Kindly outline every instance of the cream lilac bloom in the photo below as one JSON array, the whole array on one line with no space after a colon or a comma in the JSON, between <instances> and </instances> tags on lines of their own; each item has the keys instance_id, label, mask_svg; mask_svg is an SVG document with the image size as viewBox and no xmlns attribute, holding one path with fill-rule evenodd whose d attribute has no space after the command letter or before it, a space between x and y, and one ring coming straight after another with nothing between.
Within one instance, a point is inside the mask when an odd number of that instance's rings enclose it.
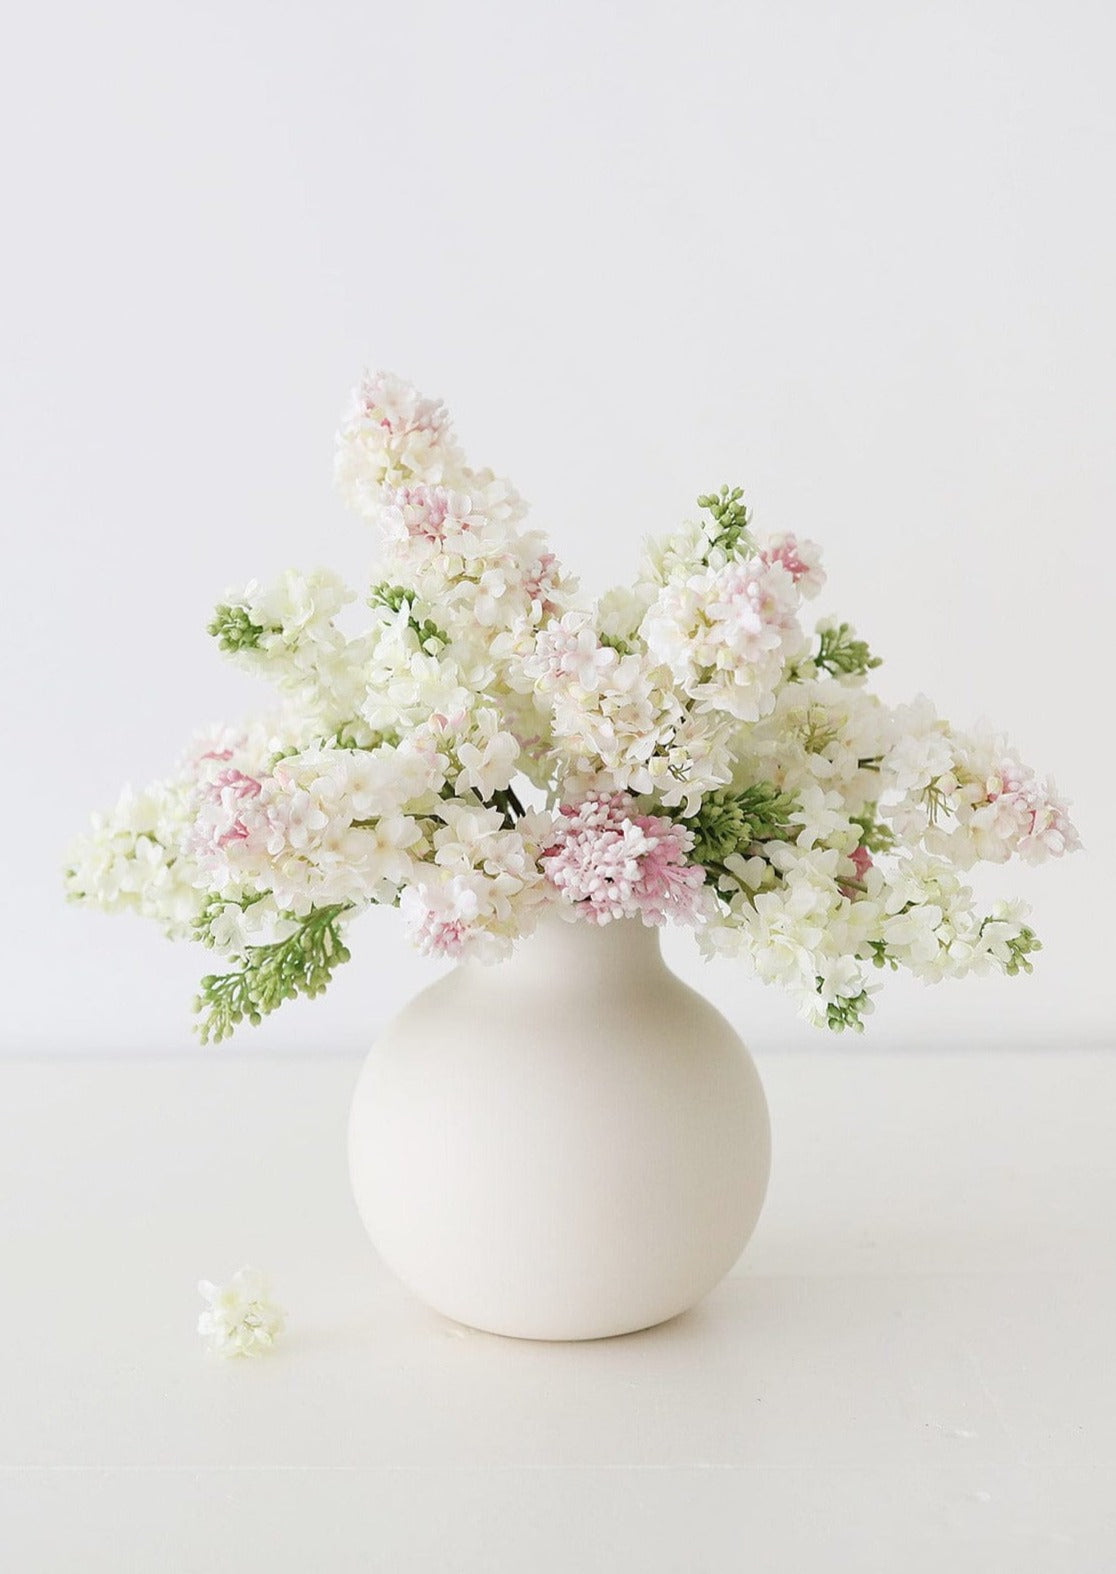
<instances>
[{"instance_id":1,"label":"cream lilac bloom","mask_svg":"<svg viewBox=\"0 0 1116 1574\"><path fill-rule=\"evenodd\" d=\"M793 576L779 560L769 563L758 557L730 563L722 569L711 568L664 587L644 618L640 629L650 653L669 668L684 693L698 702L699 710L720 710L742 721L757 721L774 707L777 687L788 663L803 651L804 641L796 617L800 599Z\"/></svg>"},{"instance_id":2,"label":"cream lilac bloom","mask_svg":"<svg viewBox=\"0 0 1116 1574\"><path fill-rule=\"evenodd\" d=\"M257 1356L271 1350L285 1326L285 1313L273 1300L267 1279L258 1269L248 1266L237 1271L225 1285L219 1285L205 1280L199 1281L198 1290L207 1306L198 1319L197 1330L210 1353L220 1357Z\"/></svg>"},{"instance_id":3,"label":"cream lilac bloom","mask_svg":"<svg viewBox=\"0 0 1116 1574\"><path fill-rule=\"evenodd\" d=\"M335 455L335 482L343 498L358 512L377 519L383 506L383 488L410 484L439 484L447 473L454 474L462 460L452 437L447 413L442 402L421 397L414 388L389 372L367 372L354 390L337 436Z\"/></svg>"}]
</instances>

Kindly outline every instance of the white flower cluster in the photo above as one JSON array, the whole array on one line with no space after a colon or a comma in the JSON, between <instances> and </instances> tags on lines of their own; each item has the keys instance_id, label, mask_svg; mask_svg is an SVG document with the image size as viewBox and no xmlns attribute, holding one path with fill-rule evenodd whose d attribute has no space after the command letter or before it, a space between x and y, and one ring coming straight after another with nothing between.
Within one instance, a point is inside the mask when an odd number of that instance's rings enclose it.
<instances>
[{"instance_id":1,"label":"white flower cluster","mask_svg":"<svg viewBox=\"0 0 1116 1574\"><path fill-rule=\"evenodd\" d=\"M643 647L605 643L591 611L572 611L541 629L527 657L511 665L509 683L529 690L550 706L549 723L553 752L561 758L564 798L621 792L656 798L664 807L697 806L703 793L726 782L731 775L731 718L693 709L675 686L669 669Z\"/></svg>"},{"instance_id":2,"label":"white flower cluster","mask_svg":"<svg viewBox=\"0 0 1116 1574\"><path fill-rule=\"evenodd\" d=\"M352 645L338 628L335 620L341 609L356 599L353 593L329 570L317 570L307 574L288 569L274 585L265 587L254 581L219 607L209 627L224 651L239 658L284 691L293 710L326 726L351 714L361 695L358 669L354 666Z\"/></svg>"},{"instance_id":3,"label":"white flower cluster","mask_svg":"<svg viewBox=\"0 0 1116 1574\"><path fill-rule=\"evenodd\" d=\"M800 597L794 579L779 560L769 563L757 554L718 568L708 567L664 586L644 618L642 629L650 653L667 666L683 695L697 702L698 712L719 711L743 721L757 721L774 707L776 690L787 664L805 651L805 642L797 619Z\"/></svg>"},{"instance_id":4,"label":"white flower cluster","mask_svg":"<svg viewBox=\"0 0 1116 1574\"><path fill-rule=\"evenodd\" d=\"M204 902L197 866L184 850L193 824L193 790L189 779L153 783L140 792L126 786L112 812L94 814L90 833L75 845L66 875L69 896L112 913L130 911L158 922L172 939L190 936Z\"/></svg>"},{"instance_id":5,"label":"white flower cluster","mask_svg":"<svg viewBox=\"0 0 1116 1574\"><path fill-rule=\"evenodd\" d=\"M209 1352L222 1358L258 1356L270 1350L285 1327L285 1313L273 1300L267 1279L258 1269L247 1265L236 1272L225 1285L202 1280L197 1287L206 1305L198 1320L197 1329Z\"/></svg>"},{"instance_id":6,"label":"white flower cluster","mask_svg":"<svg viewBox=\"0 0 1116 1574\"><path fill-rule=\"evenodd\" d=\"M193 935L228 961L201 983L202 1033L219 1037L298 995L317 995L346 957L350 921L371 903L397 905L417 946L439 957L493 959L532 928L544 903L594 923L628 917L695 924L705 951L747 957L758 976L789 988L809 1018L836 1028L859 1027L883 970L904 968L929 981L989 968L1026 972L1038 943L1017 902L981 910L960 876L976 862L1039 861L1079 845L1064 803L993 732L957 733L924 701L891 709L865 685L876 660L846 622L803 623L804 603L825 584L817 546L792 534L757 534L738 489L699 497L699 517L647 548L635 584L583 602L509 482L468 465L443 405L382 371L361 380L337 438L336 479L345 499L378 530L381 557L354 622L356 595L328 571L287 572L270 588L253 583L219 605L210 628L224 652L278 687L285 708L273 720L199 741L172 779L121 799L76 849L67 877L74 899L155 918L175 937Z\"/></svg>"},{"instance_id":7,"label":"white flower cluster","mask_svg":"<svg viewBox=\"0 0 1116 1574\"><path fill-rule=\"evenodd\" d=\"M1022 763L1003 737L985 728L971 734L955 733L937 716L931 703L923 698L897 715L898 737L888 760L889 784L899 796L887 812L898 834L918 839L965 870L978 861L1004 863L1015 854L1032 864L1075 849L1080 841L1053 781L1040 782L1033 769Z\"/></svg>"}]
</instances>

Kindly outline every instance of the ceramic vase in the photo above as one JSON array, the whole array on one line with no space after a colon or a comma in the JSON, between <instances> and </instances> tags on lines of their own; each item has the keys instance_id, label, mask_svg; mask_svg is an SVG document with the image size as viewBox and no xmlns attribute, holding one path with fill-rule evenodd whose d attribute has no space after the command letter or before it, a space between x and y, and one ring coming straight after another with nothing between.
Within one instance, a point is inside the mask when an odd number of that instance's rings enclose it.
<instances>
[{"instance_id":1,"label":"ceramic vase","mask_svg":"<svg viewBox=\"0 0 1116 1574\"><path fill-rule=\"evenodd\" d=\"M697 1303L735 1264L759 1217L770 1169L770 1129L764 1093L751 1057L725 1018L666 968L657 931L631 919L599 927L549 913L508 960L492 966L466 962L419 994L387 1028L368 1057L355 1090L350 1123L350 1170L357 1205L374 1245L386 1264L419 1299L456 1321L491 1332L532 1339L577 1340L622 1334L663 1322Z\"/></svg>"}]
</instances>

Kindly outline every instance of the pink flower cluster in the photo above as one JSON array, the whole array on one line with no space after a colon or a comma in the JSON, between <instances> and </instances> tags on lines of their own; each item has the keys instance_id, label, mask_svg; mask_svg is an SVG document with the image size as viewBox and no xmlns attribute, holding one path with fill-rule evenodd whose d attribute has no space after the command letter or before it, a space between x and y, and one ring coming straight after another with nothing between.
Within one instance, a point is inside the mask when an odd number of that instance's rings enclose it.
<instances>
[{"instance_id":1,"label":"pink flower cluster","mask_svg":"<svg viewBox=\"0 0 1116 1574\"><path fill-rule=\"evenodd\" d=\"M258 802L262 791L262 782L231 767L218 772L214 780L200 787L198 816L195 822L193 842L195 854L211 866L220 861L220 853L238 842L247 842L252 839L265 843L270 827L266 807ZM229 750L202 757L218 760L230 757Z\"/></svg>"},{"instance_id":2,"label":"pink flower cluster","mask_svg":"<svg viewBox=\"0 0 1116 1574\"><path fill-rule=\"evenodd\" d=\"M393 374L382 371L365 373L353 393L349 420L361 418L373 422L391 434L426 432L440 439L445 433L449 423L449 416L442 401L421 396L414 388Z\"/></svg>"},{"instance_id":3,"label":"pink flower cluster","mask_svg":"<svg viewBox=\"0 0 1116 1574\"><path fill-rule=\"evenodd\" d=\"M537 607L540 615L550 617L558 614L561 588L561 568L555 553L543 550L525 569L523 587L528 600Z\"/></svg>"},{"instance_id":4,"label":"pink flower cluster","mask_svg":"<svg viewBox=\"0 0 1116 1574\"><path fill-rule=\"evenodd\" d=\"M1079 834L1069 817L1066 804L1057 797L1051 782L1044 786L1030 768L1009 757L983 783L984 797L972 805L969 830L979 844L981 856L992 861L1004 861L1013 851L1030 863L1038 863L1047 857L1058 857L1081 847Z\"/></svg>"},{"instance_id":5,"label":"pink flower cluster","mask_svg":"<svg viewBox=\"0 0 1116 1574\"><path fill-rule=\"evenodd\" d=\"M447 520L451 521L457 531L468 528L469 499L444 487L419 484L397 488L389 494L391 501L385 505L384 523L389 533L401 538L405 535L421 538L432 543L443 543L447 534Z\"/></svg>"},{"instance_id":6,"label":"pink flower cluster","mask_svg":"<svg viewBox=\"0 0 1116 1574\"><path fill-rule=\"evenodd\" d=\"M823 587L825 575L821 567L821 549L814 542L798 538L794 533L782 533L768 538L761 547L760 556L765 564L780 563L790 575L801 593L806 596L813 596Z\"/></svg>"},{"instance_id":7,"label":"pink flower cluster","mask_svg":"<svg viewBox=\"0 0 1116 1574\"><path fill-rule=\"evenodd\" d=\"M787 589L797 583L795 572L779 556L769 560L754 558L731 563L720 572L709 588L710 596L706 618L718 630L741 660L760 659L768 652L781 648L788 634L797 634L797 600ZM788 579L779 577L780 568Z\"/></svg>"},{"instance_id":8,"label":"pink flower cluster","mask_svg":"<svg viewBox=\"0 0 1116 1574\"><path fill-rule=\"evenodd\" d=\"M465 881L451 881L440 887L426 882L408 886L401 893L400 906L412 942L422 954L452 960L459 960L466 949L471 932L480 911L480 904L475 891Z\"/></svg>"},{"instance_id":9,"label":"pink flower cluster","mask_svg":"<svg viewBox=\"0 0 1116 1574\"><path fill-rule=\"evenodd\" d=\"M641 917L645 924L656 925L667 921L696 922L703 906L704 869L686 858L693 845L692 834L668 818L635 812L633 801L627 794L614 794L560 807L553 844L544 851L541 861L547 880L590 921L601 925L618 918Z\"/></svg>"},{"instance_id":10,"label":"pink flower cluster","mask_svg":"<svg viewBox=\"0 0 1116 1574\"><path fill-rule=\"evenodd\" d=\"M602 644L592 615L584 610L573 610L554 620L536 635L535 649L524 663L524 672L542 692L549 693L561 685L571 683L590 693L597 692L603 687L607 676L615 671L619 661L618 652L613 648Z\"/></svg>"},{"instance_id":11,"label":"pink flower cluster","mask_svg":"<svg viewBox=\"0 0 1116 1574\"><path fill-rule=\"evenodd\" d=\"M276 773L258 778L231 767L218 772L214 780L198 782L195 817L190 841L192 852L216 887L221 889L244 874L270 864L286 852L305 853L330 827L332 818L315 795L282 780L282 761Z\"/></svg>"}]
</instances>

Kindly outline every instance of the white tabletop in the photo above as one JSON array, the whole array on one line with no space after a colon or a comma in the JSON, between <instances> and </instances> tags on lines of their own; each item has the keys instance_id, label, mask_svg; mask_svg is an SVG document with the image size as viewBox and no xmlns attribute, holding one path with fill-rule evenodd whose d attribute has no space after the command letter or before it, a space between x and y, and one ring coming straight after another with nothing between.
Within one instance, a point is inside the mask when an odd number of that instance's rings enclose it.
<instances>
[{"instance_id":1,"label":"white tabletop","mask_svg":"<svg viewBox=\"0 0 1116 1574\"><path fill-rule=\"evenodd\" d=\"M192 1060L9 1061L0 1065L0 1183L4 1200L0 1313L0 1567L24 1574L225 1574L427 1574L640 1574L759 1571L931 1574L1085 1574L1116 1569L1116 1269L1114 1260L1116 1057L1101 1053L888 1055L840 1048L759 1060L771 1104L776 1168L756 1237L733 1275L695 1312L648 1334L582 1345L535 1345L464 1331L416 1305L377 1265L348 1197L344 1148L347 1100L359 1067L346 1059L267 1060L215 1050ZM246 1261L266 1269L289 1316L289 1332L269 1358L225 1363L204 1356L195 1330L198 1278L225 1278Z\"/></svg>"}]
</instances>

